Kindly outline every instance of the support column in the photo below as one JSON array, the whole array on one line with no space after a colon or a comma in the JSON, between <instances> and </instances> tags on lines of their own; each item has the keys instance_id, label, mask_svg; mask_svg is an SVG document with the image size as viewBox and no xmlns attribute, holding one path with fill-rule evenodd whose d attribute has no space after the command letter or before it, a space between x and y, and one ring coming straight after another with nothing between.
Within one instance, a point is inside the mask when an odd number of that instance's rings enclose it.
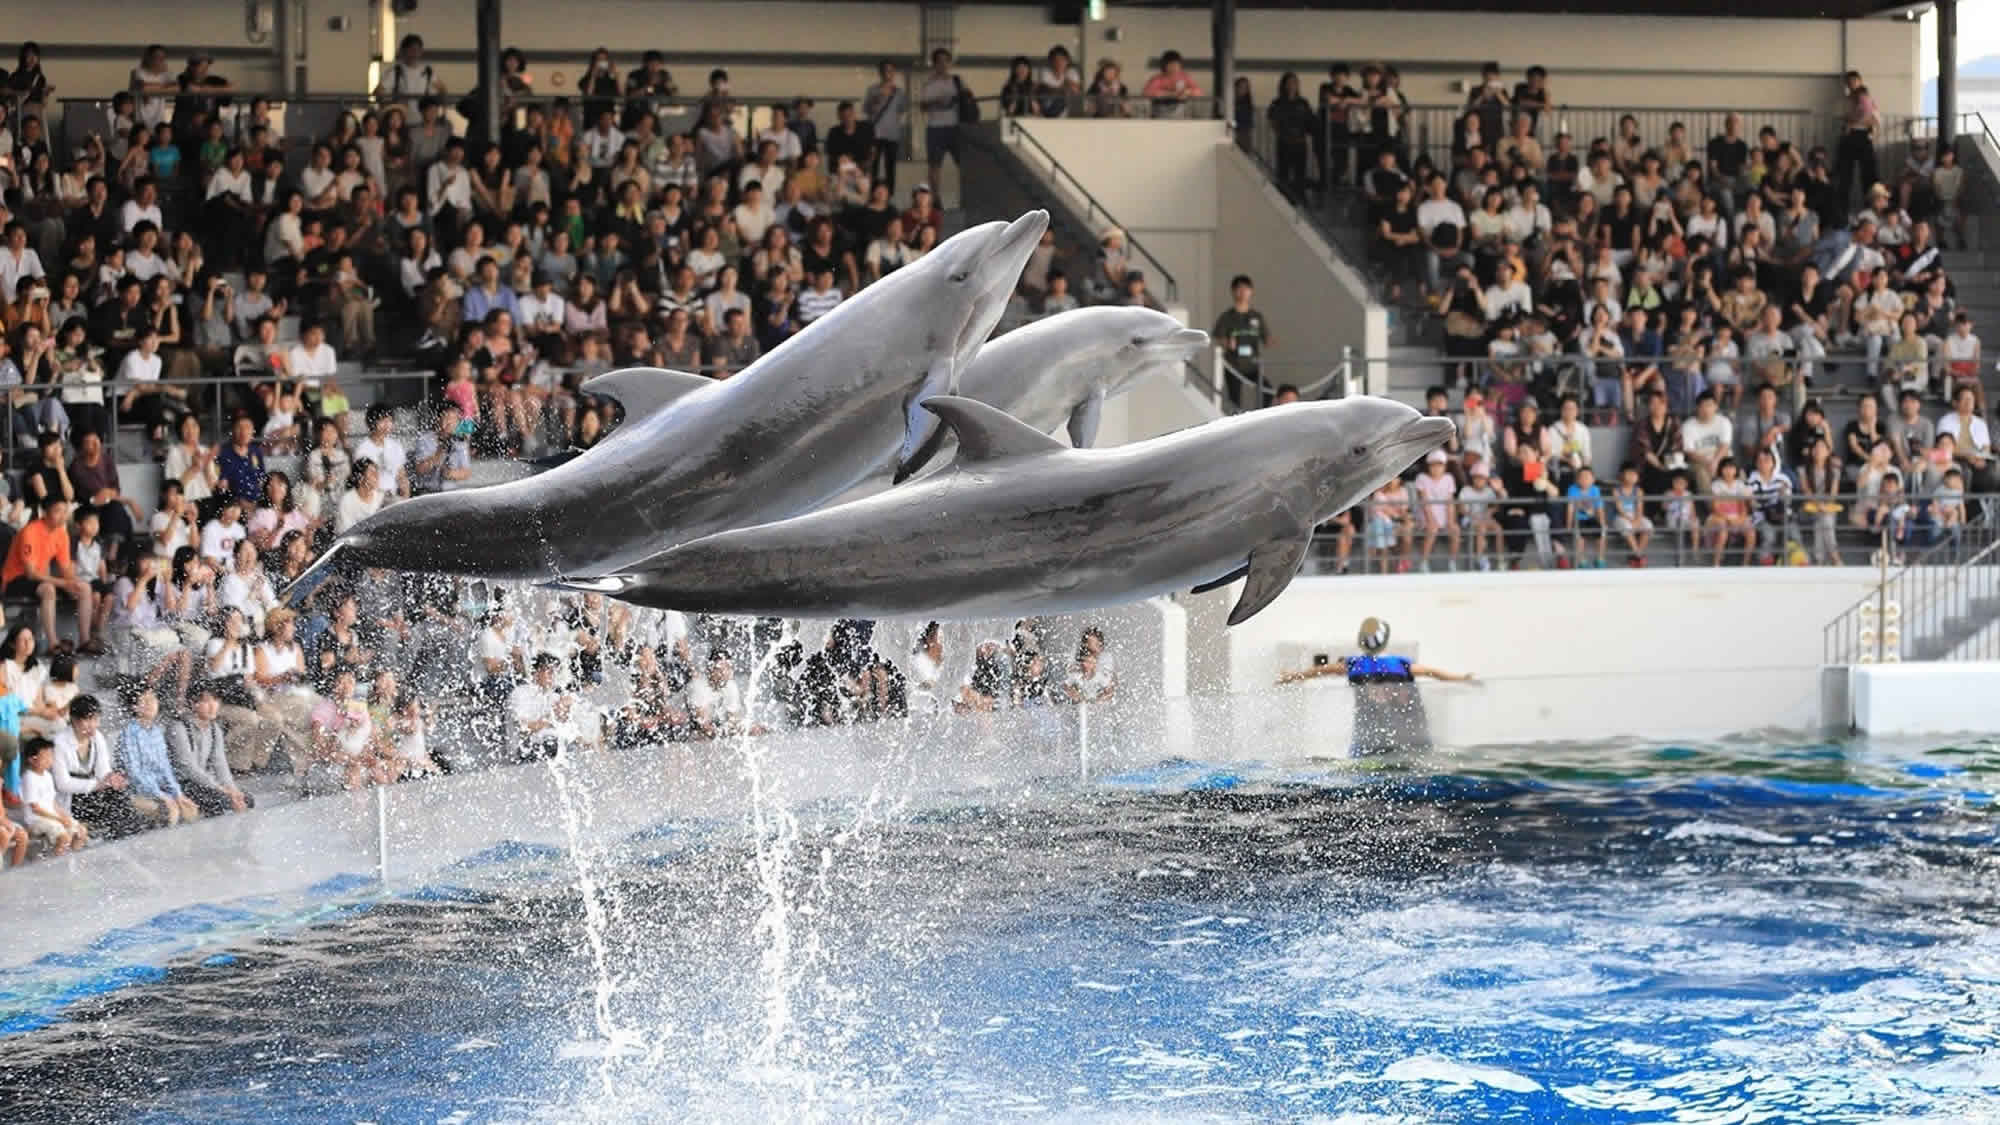
<instances>
[{"instance_id":1,"label":"support column","mask_svg":"<svg viewBox=\"0 0 2000 1125\"><path fill-rule=\"evenodd\" d=\"M1234 113L1233 88L1235 73L1234 47L1236 36L1236 0L1212 0L1212 27L1211 48L1214 88L1211 92L1218 100L1218 115L1224 119L1233 121ZM1248 138L1241 138L1238 143L1248 143Z\"/></svg>"},{"instance_id":2,"label":"support column","mask_svg":"<svg viewBox=\"0 0 2000 1125\"><path fill-rule=\"evenodd\" d=\"M1938 150L1952 143L1956 132L1958 105L1956 86L1956 70L1958 65L1957 0L1937 0L1935 8L1937 19L1937 45L1939 66L1937 103L1939 116L1938 139Z\"/></svg>"},{"instance_id":3,"label":"support column","mask_svg":"<svg viewBox=\"0 0 2000 1125\"><path fill-rule=\"evenodd\" d=\"M500 60L501 46L501 0L476 0L476 37L477 81L481 94L482 134L478 139L487 143L498 143L502 131L501 112L503 96Z\"/></svg>"}]
</instances>

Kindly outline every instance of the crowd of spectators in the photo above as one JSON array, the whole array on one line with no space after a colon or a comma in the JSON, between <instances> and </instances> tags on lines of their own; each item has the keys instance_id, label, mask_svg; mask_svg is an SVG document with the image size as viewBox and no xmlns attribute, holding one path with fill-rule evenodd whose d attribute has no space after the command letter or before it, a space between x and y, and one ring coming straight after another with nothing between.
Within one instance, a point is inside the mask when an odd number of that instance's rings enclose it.
<instances>
[{"instance_id":1,"label":"crowd of spectators","mask_svg":"<svg viewBox=\"0 0 2000 1125\"><path fill-rule=\"evenodd\" d=\"M1429 388L1425 412L1454 418L1459 431L1449 445L1329 524L1340 572L1350 569L1357 537L1368 569L1393 572L1521 567L1604 567L1615 551L1628 566L1643 567L1662 555L1678 565L1720 565L1732 558L1746 565L1850 565L1882 551L1899 563L1908 549L1963 542L1967 526L2000 524L2000 463L1972 386L1958 386L1949 409L1935 413L1917 389L1903 388L1889 411L1872 395L1859 399L1856 416L1836 429L1816 398L1793 416L1773 384L1762 383L1741 413L1727 412L1714 389L1701 389L1687 418L1674 417L1667 394L1646 392L1643 414L1629 427L1615 477L1600 480L1595 466L1605 427L1592 425L1575 393L1561 395L1555 418L1546 420L1533 396L1500 410L1479 387L1465 393L1461 410L1451 411L1448 387Z\"/></svg>"},{"instance_id":2,"label":"crowd of spectators","mask_svg":"<svg viewBox=\"0 0 2000 1125\"><path fill-rule=\"evenodd\" d=\"M978 643L967 674L949 683L943 629L930 624L906 653L877 651L873 622L842 621L810 652L793 624L641 610L594 595L558 595L433 576L371 572L355 583L324 586L297 614L275 596L311 560L315 538L395 501L407 481L425 482L440 451L465 445L449 405L436 430L407 451L380 425L351 449L334 437L312 456L301 488L265 463L245 417L233 449L255 472L255 502L242 502L191 424L177 446L160 513L130 538L105 538L98 515L52 490L7 547L4 580L9 596L42 608L40 627L21 618L0 639L0 768L5 782L0 847L19 863L37 837L56 855L95 840L250 809L256 796L326 793L394 783L474 763L957 712L978 717L1001 708L1109 701L1117 682L1103 632L1086 627L1072 651L1060 648L1042 621L1022 620L1009 641ZM55 635L59 599L73 607L74 639ZM43 478L61 482L69 473L55 444ZM434 750L440 709L451 713L452 736Z\"/></svg>"}]
</instances>

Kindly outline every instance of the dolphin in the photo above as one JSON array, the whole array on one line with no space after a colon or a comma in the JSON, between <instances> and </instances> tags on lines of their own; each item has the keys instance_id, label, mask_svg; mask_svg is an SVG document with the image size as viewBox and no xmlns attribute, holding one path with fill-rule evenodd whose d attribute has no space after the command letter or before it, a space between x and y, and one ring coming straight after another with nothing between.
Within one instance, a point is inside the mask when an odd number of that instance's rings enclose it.
<instances>
[{"instance_id":1,"label":"dolphin","mask_svg":"<svg viewBox=\"0 0 2000 1125\"><path fill-rule=\"evenodd\" d=\"M503 483L418 497L388 507L347 530L284 594L294 604L337 569L382 568L535 581L602 574L706 534L798 515L833 499L893 459L914 455L938 423L920 402L953 389L958 374L989 336L1049 218L1037 209L1009 223L993 222L969 228L854 296L727 381L645 367L608 372L583 383L583 391L616 399L625 411L623 423L590 451L539 474Z\"/></svg>"},{"instance_id":2,"label":"dolphin","mask_svg":"<svg viewBox=\"0 0 2000 1125\"><path fill-rule=\"evenodd\" d=\"M988 342L961 376L956 394L990 405L1049 434L1066 423L1071 446L1082 448L1093 445L1105 399L1129 390L1146 378L1176 373L1187 358L1208 343L1207 333L1186 327L1169 315L1141 307L1103 306L1066 311L1022 327ZM942 428L897 471L897 483L916 473L949 444L948 431Z\"/></svg>"},{"instance_id":3,"label":"dolphin","mask_svg":"<svg viewBox=\"0 0 2000 1125\"><path fill-rule=\"evenodd\" d=\"M724 532L673 548L624 571L560 586L612 595L635 604L690 612L797 617L875 617L921 615L942 619L985 619L1076 612L1186 589L1200 592L1248 576L1228 623L1240 624L1277 598L1301 567L1315 526L1364 498L1450 436L1454 425L1391 400L1361 397L1267 409L1110 449L1074 449L988 405L956 396L936 396L923 404L951 428L960 452L952 469L868 498L768 525Z\"/></svg>"}]
</instances>

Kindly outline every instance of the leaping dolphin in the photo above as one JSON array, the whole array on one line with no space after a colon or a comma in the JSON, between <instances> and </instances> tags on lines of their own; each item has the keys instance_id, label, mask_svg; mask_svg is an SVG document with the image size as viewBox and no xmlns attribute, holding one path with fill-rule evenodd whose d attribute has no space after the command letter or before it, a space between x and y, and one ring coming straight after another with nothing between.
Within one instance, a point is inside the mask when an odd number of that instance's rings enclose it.
<instances>
[{"instance_id":1,"label":"leaping dolphin","mask_svg":"<svg viewBox=\"0 0 2000 1125\"><path fill-rule=\"evenodd\" d=\"M1099 306L1055 314L988 342L960 377L957 395L990 405L1048 434L1066 424L1071 446L1082 448L1093 445L1105 400L1134 387L1146 378L1176 374L1187 357L1208 343L1207 333L1186 327L1169 315L1140 307ZM937 455L949 452L948 430L942 428L898 470L897 482L915 474Z\"/></svg>"},{"instance_id":2,"label":"leaping dolphin","mask_svg":"<svg viewBox=\"0 0 2000 1125\"><path fill-rule=\"evenodd\" d=\"M1079 451L983 403L944 395L925 402L955 433L960 456L951 470L871 497L769 525L725 532L676 547L623 572L565 587L607 593L635 604L693 612L796 617L876 617L919 614L942 619L981 619L1075 612L1180 590L1210 589L1248 575L1228 624L1239 624L1276 599L1301 567L1315 526L1359 501L1453 434L1453 425L1390 400L1364 397L1267 409L1116 448Z\"/></svg>"},{"instance_id":3,"label":"leaping dolphin","mask_svg":"<svg viewBox=\"0 0 2000 1125\"><path fill-rule=\"evenodd\" d=\"M846 301L728 381L648 368L613 371L586 381L582 390L619 400L625 419L610 436L584 454L540 474L505 483L419 497L388 507L345 532L284 594L294 604L335 570L369 567L521 580L600 575L706 534L794 516L826 503L892 460L916 453L938 423L921 401L951 391L958 374L989 336L1048 220L1040 209L1009 223L993 222L967 229Z\"/></svg>"}]
</instances>

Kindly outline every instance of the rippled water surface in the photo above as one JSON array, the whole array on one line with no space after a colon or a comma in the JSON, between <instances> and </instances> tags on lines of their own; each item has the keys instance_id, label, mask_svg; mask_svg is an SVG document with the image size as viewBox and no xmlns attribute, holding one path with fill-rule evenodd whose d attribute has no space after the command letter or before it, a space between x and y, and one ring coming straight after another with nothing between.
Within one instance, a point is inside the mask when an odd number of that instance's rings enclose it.
<instances>
[{"instance_id":1,"label":"rippled water surface","mask_svg":"<svg viewBox=\"0 0 2000 1125\"><path fill-rule=\"evenodd\" d=\"M1440 755L1416 764L1211 767L1190 763L897 814L830 806L797 812L796 838L761 857L732 826L665 825L587 860L602 916L592 930L571 855L511 848L454 868L425 891L383 898L361 879L297 902L220 904L201 944L163 966L119 966L116 948L77 951L96 966L90 988L51 986L62 959L0 976L0 1118L10 1121L1244 1120L1698 1122L2000 1120L2000 869L1988 793L2000 749L1743 744L1699 748L1561 747Z\"/></svg>"}]
</instances>

